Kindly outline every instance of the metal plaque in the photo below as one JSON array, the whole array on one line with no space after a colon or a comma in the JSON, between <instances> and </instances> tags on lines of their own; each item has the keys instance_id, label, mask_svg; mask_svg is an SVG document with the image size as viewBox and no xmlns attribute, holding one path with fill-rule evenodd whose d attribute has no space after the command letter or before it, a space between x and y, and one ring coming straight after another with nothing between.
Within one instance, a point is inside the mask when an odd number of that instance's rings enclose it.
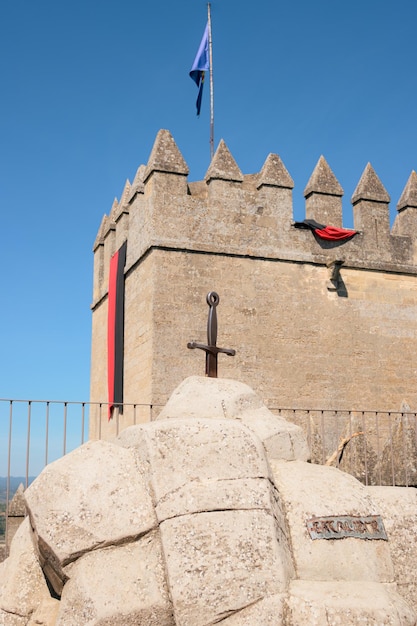
<instances>
[{"instance_id":1,"label":"metal plaque","mask_svg":"<svg viewBox=\"0 0 417 626\"><path fill-rule=\"evenodd\" d=\"M310 535L311 539L340 539L348 537L352 537L362 539L371 539L388 540L381 516L328 516L322 517L312 518L306 521L308 531Z\"/></svg>"}]
</instances>

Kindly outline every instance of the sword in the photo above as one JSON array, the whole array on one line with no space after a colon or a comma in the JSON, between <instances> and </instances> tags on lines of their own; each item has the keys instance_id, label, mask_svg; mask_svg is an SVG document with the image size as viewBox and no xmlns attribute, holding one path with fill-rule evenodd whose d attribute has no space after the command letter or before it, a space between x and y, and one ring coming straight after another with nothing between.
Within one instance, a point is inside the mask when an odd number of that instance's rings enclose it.
<instances>
[{"instance_id":1,"label":"sword","mask_svg":"<svg viewBox=\"0 0 417 626\"><path fill-rule=\"evenodd\" d=\"M209 310L207 326L207 345L194 342L195 341L187 343L187 347L191 349L200 349L206 352L206 376L217 378L218 353L222 353L233 357L237 352L233 349L229 349L217 347L217 314L216 309L219 303L220 298L216 292L213 291L208 293L206 299L209 306Z\"/></svg>"}]
</instances>

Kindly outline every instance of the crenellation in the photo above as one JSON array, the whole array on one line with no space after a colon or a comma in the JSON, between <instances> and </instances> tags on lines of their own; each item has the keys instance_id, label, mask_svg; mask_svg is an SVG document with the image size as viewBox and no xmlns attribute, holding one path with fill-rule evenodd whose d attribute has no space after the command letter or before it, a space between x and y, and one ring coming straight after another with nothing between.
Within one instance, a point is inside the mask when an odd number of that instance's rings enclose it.
<instances>
[{"instance_id":1,"label":"crenellation","mask_svg":"<svg viewBox=\"0 0 417 626\"><path fill-rule=\"evenodd\" d=\"M189 169L172 136L170 132L166 130L159 130L144 173L143 180L145 184L150 176L153 172L162 172L187 176L189 172Z\"/></svg>"},{"instance_id":2,"label":"crenellation","mask_svg":"<svg viewBox=\"0 0 417 626\"><path fill-rule=\"evenodd\" d=\"M256 180L257 184L256 187L259 191L264 186L291 189L295 188L293 180L281 159L277 154L270 153L267 157L261 170Z\"/></svg>"},{"instance_id":3,"label":"crenellation","mask_svg":"<svg viewBox=\"0 0 417 626\"><path fill-rule=\"evenodd\" d=\"M131 204L137 194L144 194L144 181L143 183L146 166L141 164L138 168L131 187L130 192L128 199L128 203Z\"/></svg>"},{"instance_id":4,"label":"crenellation","mask_svg":"<svg viewBox=\"0 0 417 626\"><path fill-rule=\"evenodd\" d=\"M390 197L370 163L368 163L353 194L352 200L354 219L354 227L361 232L363 244L360 248L366 265L367 260L375 261L396 262L392 254L392 237L390 233L389 203Z\"/></svg>"},{"instance_id":5,"label":"crenellation","mask_svg":"<svg viewBox=\"0 0 417 626\"><path fill-rule=\"evenodd\" d=\"M206 199L208 194L207 185L205 181L199 181L195 182L188 182L188 195L192 196L196 198Z\"/></svg>"},{"instance_id":6,"label":"crenellation","mask_svg":"<svg viewBox=\"0 0 417 626\"><path fill-rule=\"evenodd\" d=\"M107 227L108 215L104 214L94 243L93 246L93 252L95 252L98 247L104 245L104 236L107 231Z\"/></svg>"},{"instance_id":7,"label":"crenellation","mask_svg":"<svg viewBox=\"0 0 417 626\"><path fill-rule=\"evenodd\" d=\"M343 189L323 156L320 156L319 160L316 165L304 191L306 215L306 219L313 219L319 223L326 225L331 225L337 227L342 227L342 205Z\"/></svg>"},{"instance_id":8,"label":"crenellation","mask_svg":"<svg viewBox=\"0 0 417 626\"><path fill-rule=\"evenodd\" d=\"M113 218L116 225L116 233L115 250L118 250L123 243L127 239L129 228L129 199L131 191L131 185L129 180L126 181L120 200L113 215Z\"/></svg>"},{"instance_id":9,"label":"crenellation","mask_svg":"<svg viewBox=\"0 0 417 626\"><path fill-rule=\"evenodd\" d=\"M392 231L394 235L406 237L412 241L414 262L417 264L417 240L416 236L417 232L417 173L413 170L410 175L405 187L397 204L397 214Z\"/></svg>"},{"instance_id":10,"label":"crenellation","mask_svg":"<svg viewBox=\"0 0 417 626\"><path fill-rule=\"evenodd\" d=\"M107 231L108 216L105 214L102 219L93 248L94 258L93 281L93 302L97 301L101 298L101 294L103 289L104 271L104 236Z\"/></svg>"},{"instance_id":11,"label":"crenellation","mask_svg":"<svg viewBox=\"0 0 417 626\"><path fill-rule=\"evenodd\" d=\"M389 204L390 200L390 197L376 173L371 164L368 163L363 172L356 188L352 196L351 201L354 206L361 201L379 202L383 204Z\"/></svg>"},{"instance_id":12,"label":"crenellation","mask_svg":"<svg viewBox=\"0 0 417 626\"><path fill-rule=\"evenodd\" d=\"M223 139L220 142L207 171L205 177L205 181L209 184L214 180L231 181L229 182L242 183L243 181L243 175L241 171L226 145Z\"/></svg>"},{"instance_id":13,"label":"crenellation","mask_svg":"<svg viewBox=\"0 0 417 626\"><path fill-rule=\"evenodd\" d=\"M116 250L116 222L112 219L112 215L118 205L117 199L115 199L106 225L107 230L104 235L104 259L103 278L103 282L104 292L100 293L102 298L105 293L107 293L107 289L109 273L110 260L112 256Z\"/></svg>"},{"instance_id":14,"label":"crenellation","mask_svg":"<svg viewBox=\"0 0 417 626\"><path fill-rule=\"evenodd\" d=\"M129 199L131 192L131 186L130 182L127 178L125 184L122 194L118 203L114 210L113 214L113 218L116 223L117 224L124 214L129 213Z\"/></svg>"},{"instance_id":15,"label":"crenellation","mask_svg":"<svg viewBox=\"0 0 417 626\"><path fill-rule=\"evenodd\" d=\"M413 170L411 173L406 185L399 200L397 204L397 211L401 213L404 209L411 208L417 208L417 173Z\"/></svg>"},{"instance_id":16,"label":"crenellation","mask_svg":"<svg viewBox=\"0 0 417 626\"><path fill-rule=\"evenodd\" d=\"M169 131L161 129L157 136L147 164L139 166L132 185L127 180L120 202L114 201L106 229L116 229L116 240L107 234L106 258L129 236L127 270L154 246L165 246L219 253L229 253L326 265L336 249L342 248L345 264L354 267L416 272L416 244L410 239L403 238L416 230L413 225L417 219L404 203L416 204L416 173L411 176L401 199L398 217L391 234L389 228L389 196L371 165L367 165L353 194L354 228L360 232L354 239L342 243L317 240L309 231L302 231L293 228L292 178L278 155L269 153L259 173L244 176L225 143L221 140L203 181L187 182L188 167ZM325 159L321 156L304 190L306 217L321 223L341 227L343 222L342 201L343 189Z\"/></svg>"},{"instance_id":17,"label":"crenellation","mask_svg":"<svg viewBox=\"0 0 417 626\"><path fill-rule=\"evenodd\" d=\"M116 217L119 207L119 202L117 198L115 197L110 211L109 214L108 229L113 228L111 229L115 229Z\"/></svg>"}]
</instances>

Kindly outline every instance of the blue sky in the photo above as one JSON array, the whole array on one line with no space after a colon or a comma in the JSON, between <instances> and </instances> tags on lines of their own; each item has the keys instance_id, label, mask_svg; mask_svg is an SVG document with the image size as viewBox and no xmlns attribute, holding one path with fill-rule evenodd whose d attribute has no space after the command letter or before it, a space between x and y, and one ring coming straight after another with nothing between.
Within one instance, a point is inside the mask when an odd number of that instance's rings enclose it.
<instances>
[{"instance_id":1,"label":"blue sky","mask_svg":"<svg viewBox=\"0 0 417 626\"><path fill-rule=\"evenodd\" d=\"M103 214L110 211L114 196L120 197L126 178L132 180L139 164L147 162L158 129L169 128L189 166L191 180L202 179L209 164L209 105L207 89L200 119L195 116L196 87L188 75L206 23L206 3L193 0L149 2L98 0L5 0L0 7L0 65L1 81L0 118L0 195L3 261L0 320L2 354L0 384L0 398L89 400L89 378L92 274L92 246ZM391 196L392 220L397 201L412 169L417 169L417 59L417 3L413 0L353 0L347 4L326 0L259 1L214 0L212 4L215 99L215 145L223 137L244 174L259 171L269 152L279 153L295 182L294 199L297 218L304 218L303 190L320 155L324 155L344 189L345 226L352 226L351 196L365 166L370 161Z\"/></svg>"}]
</instances>

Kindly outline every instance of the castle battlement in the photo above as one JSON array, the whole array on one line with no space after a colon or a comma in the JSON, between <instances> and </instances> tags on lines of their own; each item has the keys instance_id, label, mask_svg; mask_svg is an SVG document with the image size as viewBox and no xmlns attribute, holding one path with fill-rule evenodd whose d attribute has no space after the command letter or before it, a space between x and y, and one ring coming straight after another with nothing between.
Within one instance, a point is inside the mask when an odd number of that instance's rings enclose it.
<instances>
[{"instance_id":1,"label":"castle battlement","mask_svg":"<svg viewBox=\"0 0 417 626\"><path fill-rule=\"evenodd\" d=\"M219 376L250 384L270 407L339 410L399 410L404 401L417 411L417 370L414 362L417 351L417 174L413 171L400 198L395 223L390 230L389 195L371 165L367 165L352 195L355 234L348 240L325 240L294 221L292 192L295 183L278 155L269 153L259 173L244 175L222 140L202 181L189 182L189 169L169 131L159 131L147 163L139 167L132 183L127 181L121 195L102 220L94 246L94 272L91 401L107 401L107 334L109 269L111 256L127 241L124 275L124 402L164 405L174 388L187 376L204 373L204 358L186 347L189 341L204 342L207 322L206 294L214 290L220 295L219 320L219 344L237 350L234 357L219 356ZM343 228L343 189L324 158L320 158L305 187L305 219L334 229ZM114 435L114 424L98 417L91 419L91 437ZM143 422L151 418L146 408L132 419ZM120 428L131 423L125 411Z\"/></svg>"},{"instance_id":2,"label":"castle battlement","mask_svg":"<svg viewBox=\"0 0 417 626\"><path fill-rule=\"evenodd\" d=\"M352 195L354 228L359 233L349 241L319 241L310 231L294 228L292 193L294 182L278 154L268 154L260 173L243 175L223 140L219 145L203 181L188 182L189 169L169 131L161 129L157 136L148 163L139 167L133 183L126 181L120 200L115 199L108 216L104 216L94 244L95 259L94 304L106 294L109 259L125 239L129 239L126 268L127 272L152 247L163 247L203 252L327 265L333 261L343 261L344 267L360 268L413 274L417 273L417 173L412 172L397 205L398 212L394 225L390 231L389 210L390 197L371 165L367 165ZM344 191L323 156L319 160L305 188L305 217L327 225L343 227L342 199Z\"/></svg>"}]
</instances>

